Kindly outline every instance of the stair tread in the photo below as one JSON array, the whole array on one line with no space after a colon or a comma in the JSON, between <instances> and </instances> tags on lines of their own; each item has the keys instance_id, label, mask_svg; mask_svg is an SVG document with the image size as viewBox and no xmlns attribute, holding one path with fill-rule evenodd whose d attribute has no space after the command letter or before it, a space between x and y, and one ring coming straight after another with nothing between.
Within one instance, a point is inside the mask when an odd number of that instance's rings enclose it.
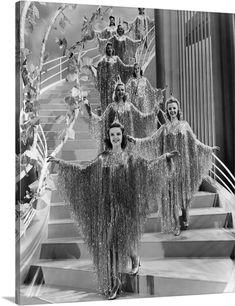
<instances>
[{"instance_id":1,"label":"stair tread","mask_svg":"<svg viewBox=\"0 0 235 306\"><path fill-rule=\"evenodd\" d=\"M234 265L233 261L229 258L182 258L170 258L160 259L151 258L147 259L142 259L139 274L141 276L151 275L156 277L173 278L196 280L212 281L219 282L226 282L230 279L233 268L234 270ZM91 260L87 259L78 260L70 259L65 260L41 260L35 264L38 266L53 268L78 270L93 272L93 265ZM129 272L128 268L125 272Z\"/></svg>"},{"instance_id":2,"label":"stair tread","mask_svg":"<svg viewBox=\"0 0 235 306\"><path fill-rule=\"evenodd\" d=\"M222 207L206 207L204 208L193 208L189 209L189 215L192 216L203 215L224 214L230 213L231 212ZM160 218L158 214L159 213L153 213L149 215L149 218Z\"/></svg>"},{"instance_id":3,"label":"stair tread","mask_svg":"<svg viewBox=\"0 0 235 306\"><path fill-rule=\"evenodd\" d=\"M230 213L231 212L222 207L209 207L207 208L193 208L189 210L189 215L192 216L213 215L217 215ZM57 202L55 203L51 203L51 206L57 206L61 207L61 206L69 208L69 206L68 204L64 204L64 202ZM147 218L152 219L153 217L153 219L157 218L160 219L160 217L158 213L152 213L148 215ZM69 220L72 221L72 219L60 219L56 220L53 220L53 223L57 223L69 221Z\"/></svg>"},{"instance_id":4,"label":"stair tread","mask_svg":"<svg viewBox=\"0 0 235 306\"><path fill-rule=\"evenodd\" d=\"M230 229L220 228L214 228L212 229L196 229L184 231L181 232L180 236L175 236L171 233L167 234L158 232L148 233L144 233L141 238L141 242L151 243L152 242L158 243L158 242L162 243L167 242L175 242L179 243L190 242L220 241L234 241L235 244L235 228ZM73 237L68 237L66 238L53 238L45 240L43 243L84 243L84 239Z\"/></svg>"}]
</instances>

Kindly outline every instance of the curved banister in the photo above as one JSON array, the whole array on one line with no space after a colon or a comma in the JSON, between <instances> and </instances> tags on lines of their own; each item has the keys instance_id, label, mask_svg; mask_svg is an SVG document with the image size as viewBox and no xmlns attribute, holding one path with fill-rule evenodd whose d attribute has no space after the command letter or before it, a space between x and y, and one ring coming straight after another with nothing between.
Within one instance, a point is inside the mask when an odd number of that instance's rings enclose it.
<instances>
[{"instance_id":1,"label":"curved banister","mask_svg":"<svg viewBox=\"0 0 235 306\"><path fill-rule=\"evenodd\" d=\"M231 172L221 160L213 153L213 156L216 160L217 161L224 167L222 168L225 168L228 173L233 179L235 182L235 178ZM235 188L234 186L233 184L233 188Z\"/></svg>"},{"instance_id":2,"label":"curved banister","mask_svg":"<svg viewBox=\"0 0 235 306\"><path fill-rule=\"evenodd\" d=\"M214 178L224 186L230 193L234 194L235 192L235 178L231 172L223 162L213 153L213 156L214 160L212 164L212 168L210 171L210 175L213 179ZM220 172L217 175L216 171ZM223 175L222 176L222 177L218 175L219 174Z\"/></svg>"},{"instance_id":3,"label":"curved banister","mask_svg":"<svg viewBox=\"0 0 235 306\"><path fill-rule=\"evenodd\" d=\"M224 185L228 191L232 194L234 193L232 191L224 181L223 181L211 168L210 173L217 178L215 179L223 184L221 185Z\"/></svg>"}]
</instances>

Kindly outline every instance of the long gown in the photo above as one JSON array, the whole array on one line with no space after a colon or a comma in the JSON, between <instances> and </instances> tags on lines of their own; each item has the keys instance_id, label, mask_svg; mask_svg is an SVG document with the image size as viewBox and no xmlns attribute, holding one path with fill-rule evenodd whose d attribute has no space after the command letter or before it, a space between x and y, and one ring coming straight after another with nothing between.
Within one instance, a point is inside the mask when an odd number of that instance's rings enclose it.
<instances>
[{"instance_id":1,"label":"long gown","mask_svg":"<svg viewBox=\"0 0 235 306\"><path fill-rule=\"evenodd\" d=\"M120 36L116 35L114 35L114 36L108 39L98 39L99 45L99 49L100 53L103 53L105 49L106 44L110 42L112 43L115 54L116 55L122 60L124 64L133 64L136 60L135 55L136 57L136 52L138 48L141 44L141 40L134 40L125 35Z\"/></svg>"},{"instance_id":2,"label":"long gown","mask_svg":"<svg viewBox=\"0 0 235 306\"><path fill-rule=\"evenodd\" d=\"M161 103L163 99L162 91L161 89L153 88L148 79L143 76L139 78L131 77L128 81L126 85L126 92L129 94L130 102L136 106L140 111L144 113L148 113L151 112L156 105Z\"/></svg>"},{"instance_id":3,"label":"long gown","mask_svg":"<svg viewBox=\"0 0 235 306\"><path fill-rule=\"evenodd\" d=\"M107 138L107 132L110 126L114 120L118 119L121 124L125 127L126 134L138 138L143 138L152 135L158 128L158 119L156 115L155 111L148 113L143 113L138 110L133 104L128 101L123 102L113 102L109 104L102 116L98 116L93 113L90 119L90 124L89 124L91 136L97 141L98 147L98 152L102 153L105 149L103 139Z\"/></svg>"},{"instance_id":4,"label":"long gown","mask_svg":"<svg viewBox=\"0 0 235 306\"><path fill-rule=\"evenodd\" d=\"M170 174L165 155L153 161L148 161L141 158L136 159L132 156L123 151L119 153L113 153L109 151L98 156L98 158L83 169L79 165L61 161L59 162L58 183L58 189L64 201L69 204L74 217L82 231L84 239L88 246L88 249L91 254L97 277L99 289L102 294L108 295L114 283L117 276L125 269L131 248L138 246L144 223L148 209L149 200L155 200L155 205L158 206L158 196L165 187L167 178Z\"/></svg>"},{"instance_id":5,"label":"long gown","mask_svg":"<svg viewBox=\"0 0 235 306\"><path fill-rule=\"evenodd\" d=\"M162 194L161 209L162 232L173 232L176 226L176 221L179 216L179 210L189 208L193 194L197 191L204 177L206 177L212 165L212 148L202 143L197 139L188 123L185 121L179 121L175 126L169 122L168 122L160 127L155 134L150 137L143 139L137 139L136 144L133 149L133 154L148 159L152 159L165 153L176 149L181 155L175 160L175 168L174 175L168 184L168 192ZM173 215L176 211L176 216Z\"/></svg>"},{"instance_id":6,"label":"long gown","mask_svg":"<svg viewBox=\"0 0 235 306\"><path fill-rule=\"evenodd\" d=\"M126 65L122 62L118 56L114 56L108 57L110 56L105 55L99 62L97 66L97 87L100 93L101 109L103 113L106 108L113 100L113 96L118 76L120 76L123 83L126 83L132 74L133 70L133 65Z\"/></svg>"}]
</instances>

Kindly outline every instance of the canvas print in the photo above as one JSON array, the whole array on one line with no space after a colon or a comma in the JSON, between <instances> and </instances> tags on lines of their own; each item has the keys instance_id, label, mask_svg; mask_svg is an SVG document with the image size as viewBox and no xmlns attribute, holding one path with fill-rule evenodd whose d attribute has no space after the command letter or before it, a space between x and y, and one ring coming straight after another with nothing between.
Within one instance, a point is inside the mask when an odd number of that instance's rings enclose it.
<instances>
[{"instance_id":1,"label":"canvas print","mask_svg":"<svg viewBox=\"0 0 235 306\"><path fill-rule=\"evenodd\" d=\"M235 292L235 209L234 146L235 14L141 8L78 4L23 1L16 3L16 180L15 227L16 243L16 304L60 303L153 297L192 295Z\"/></svg>"}]
</instances>

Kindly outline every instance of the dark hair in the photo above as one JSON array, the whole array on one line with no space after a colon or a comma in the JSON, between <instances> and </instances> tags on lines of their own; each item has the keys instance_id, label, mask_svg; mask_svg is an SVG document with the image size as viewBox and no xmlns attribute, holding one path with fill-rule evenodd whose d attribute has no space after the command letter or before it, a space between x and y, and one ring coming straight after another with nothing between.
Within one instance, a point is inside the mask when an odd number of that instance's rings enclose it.
<instances>
[{"instance_id":1,"label":"dark hair","mask_svg":"<svg viewBox=\"0 0 235 306\"><path fill-rule=\"evenodd\" d=\"M109 16L109 19L111 19L111 18L115 20L115 17L113 16Z\"/></svg>"},{"instance_id":2,"label":"dark hair","mask_svg":"<svg viewBox=\"0 0 235 306\"><path fill-rule=\"evenodd\" d=\"M110 42L108 42L105 47L105 52L107 55L107 47L110 45L112 48L112 55L114 55L114 53L113 44Z\"/></svg>"},{"instance_id":3,"label":"dark hair","mask_svg":"<svg viewBox=\"0 0 235 306\"><path fill-rule=\"evenodd\" d=\"M135 66L137 66L137 64L140 68L140 75L143 76L143 71L138 63L135 63L133 66L133 73L132 74L134 78L136 78L136 74L134 70Z\"/></svg>"},{"instance_id":4,"label":"dark hair","mask_svg":"<svg viewBox=\"0 0 235 306\"><path fill-rule=\"evenodd\" d=\"M118 102L116 91L118 86L124 86L125 89L125 84L121 83L117 83L116 88L115 86L114 96L113 100L116 102ZM124 103L127 99L128 95L125 91L125 94L123 98Z\"/></svg>"},{"instance_id":5,"label":"dark hair","mask_svg":"<svg viewBox=\"0 0 235 306\"><path fill-rule=\"evenodd\" d=\"M175 98L173 97L171 98L166 101L165 108L166 116L168 120L170 120L170 116L168 112L168 104L172 103L176 103L178 107L177 118L179 120L183 119L182 118L182 115L180 109L179 101Z\"/></svg>"},{"instance_id":6,"label":"dark hair","mask_svg":"<svg viewBox=\"0 0 235 306\"><path fill-rule=\"evenodd\" d=\"M120 128L122 133L122 139L121 148L124 149L126 148L127 144L127 136L126 136L124 127L119 122L115 122L111 124L107 132L107 135L104 141L105 145L105 149L107 150L111 150L112 148L112 144L110 140L110 134L109 136L110 129L115 128Z\"/></svg>"},{"instance_id":7,"label":"dark hair","mask_svg":"<svg viewBox=\"0 0 235 306\"><path fill-rule=\"evenodd\" d=\"M117 33L119 29L121 29L123 34L125 33L125 29L124 28L120 23L117 27Z\"/></svg>"}]
</instances>

